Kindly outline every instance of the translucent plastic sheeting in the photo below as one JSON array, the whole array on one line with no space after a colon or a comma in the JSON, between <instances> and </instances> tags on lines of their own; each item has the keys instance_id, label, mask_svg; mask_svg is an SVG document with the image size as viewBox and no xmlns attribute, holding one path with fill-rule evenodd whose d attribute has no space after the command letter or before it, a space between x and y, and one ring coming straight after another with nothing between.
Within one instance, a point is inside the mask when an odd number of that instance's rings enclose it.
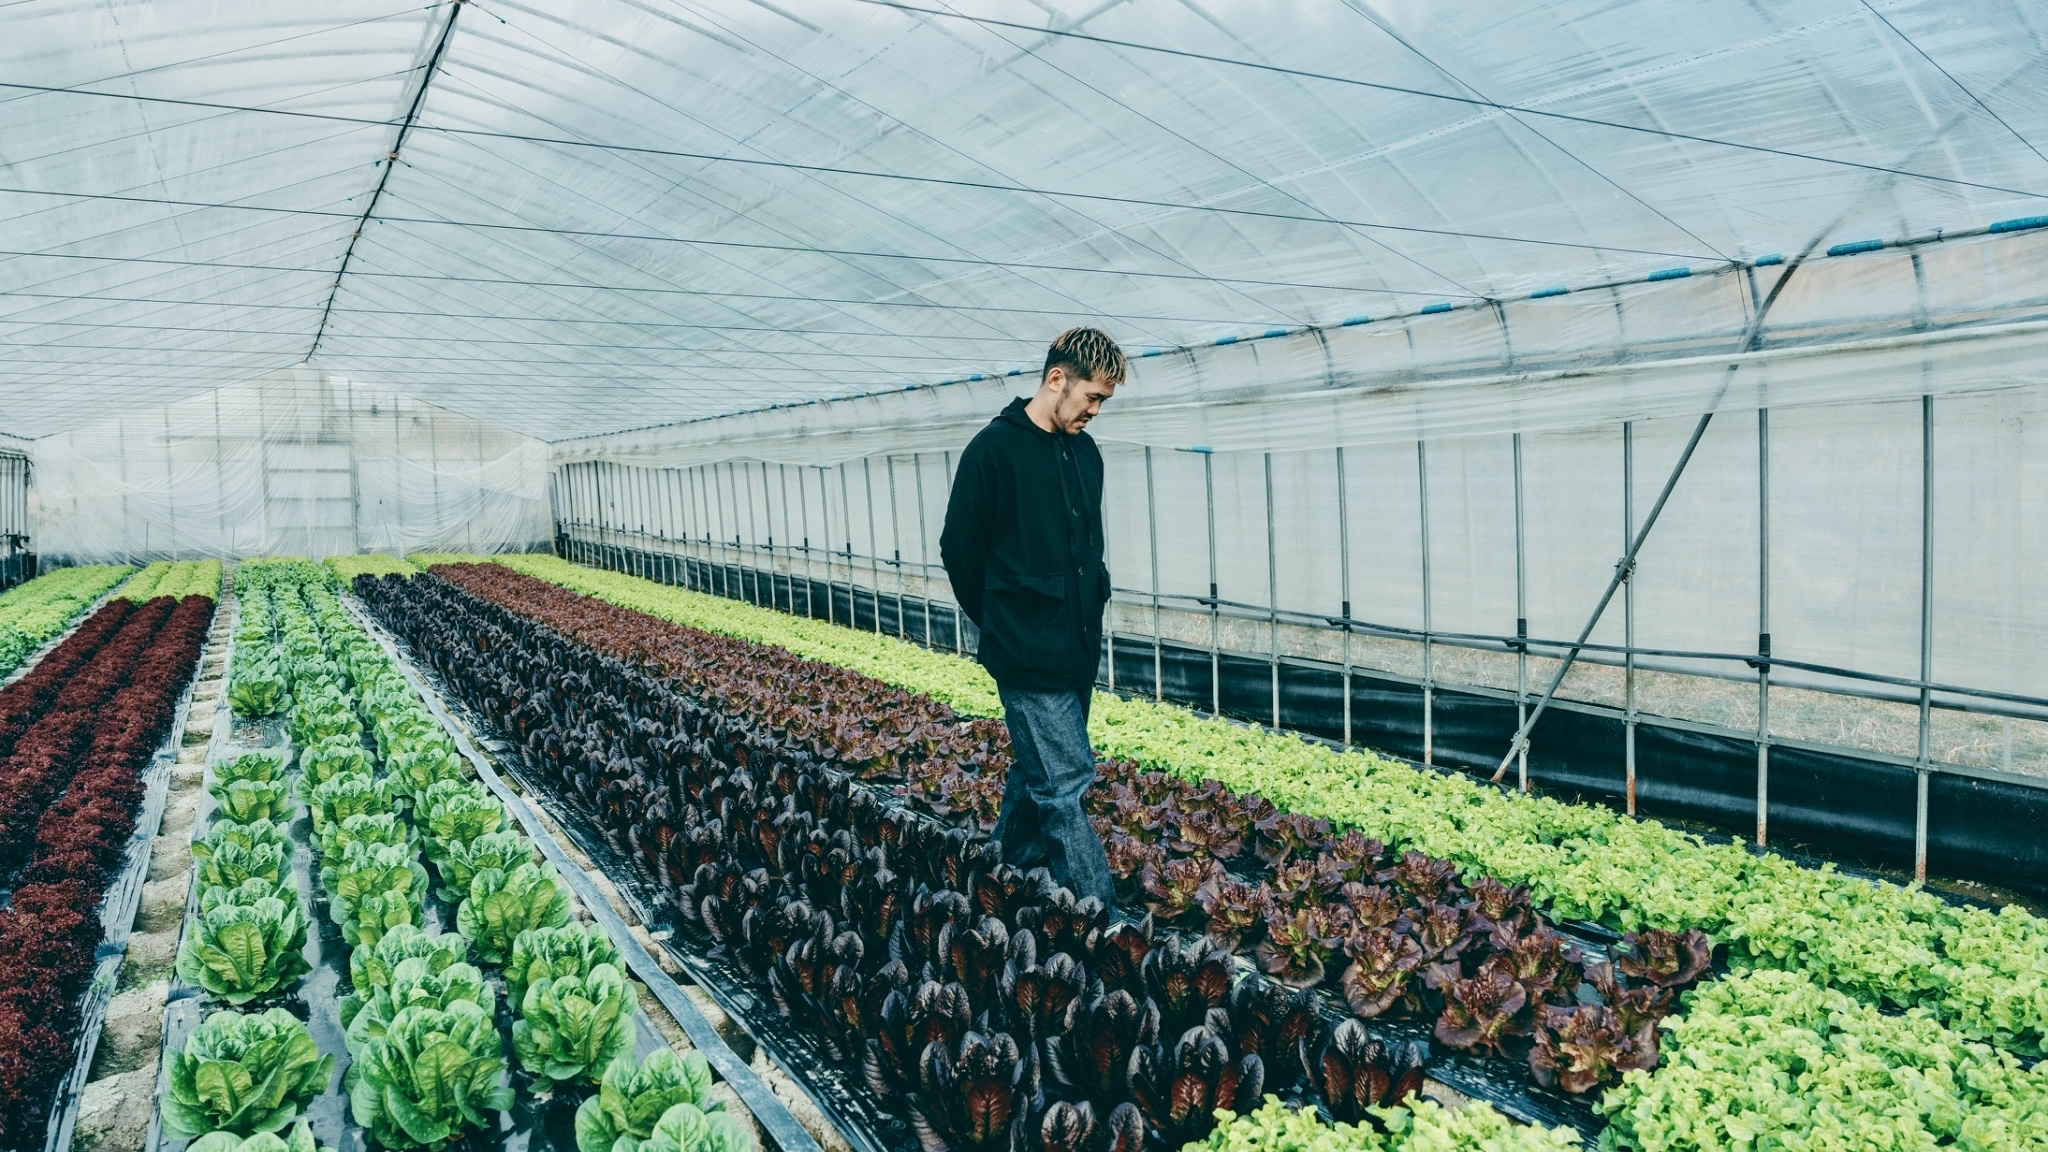
<instances>
[{"instance_id":1,"label":"translucent plastic sheeting","mask_svg":"<svg viewBox=\"0 0 2048 1152\"><path fill-rule=\"evenodd\" d=\"M1360 358L1429 375L1497 365L1503 330L1523 334L1506 357L1617 355L1646 344L1725 350L1749 319L1747 274L1653 295L1599 286L1860 244L1964 233L2043 212L2048 186L2048 84L2039 4L1787 0L1766 4L1524 0L1512 4L1253 3L797 0L787 4L422 2L84 4L49 0L12 7L0 57L8 130L0 192L0 426L30 436L70 429L301 362L548 440L1030 367L1059 328L1099 322L1132 347L1172 348L1372 317L1371 335L1329 342L1339 372ZM1985 317L2042 297L2039 267L1993 255L1964 273L1892 260L1845 268L1838 287L1784 307L1801 334L1859 339L1918 310ZM1379 343L1384 319L1476 303L1394 341ZM1232 374L1289 349L1264 343L1204 362Z\"/></svg>"},{"instance_id":2,"label":"translucent plastic sheeting","mask_svg":"<svg viewBox=\"0 0 2048 1152\"><path fill-rule=\"evenodd\" d=\"M311 370L299 369L228 387L34 442L34 542L46 561L144 560L180 556L326 555L440 549L483 551L544 545L550 534L544 444L497 428Z\"/></svg>"},{"instance_id":3,"label":"translucent plastic sheeting","mask_svg":"<svg viewBox=\"0 0 2048 1152\"><path fill-rule=\"evenodd\" d=\"M1182 350L1134 359L1131 378L1090 430L1103 441L1227 450L1349 445L1519 431L1566 430L1652 417L1993 390L2048 382L2048 228L1890 251L1821 257L1796 266L1767 266ZM554 458L682 464L742 455L773 461L822 465L875 453L956 449L1005 398L1033 387L1034 372L554 443ZM2007 285L2030 279L2032 295L1995 306L1979 295L1986 269L2008 270Z\"/></svg>"}]
</instances>

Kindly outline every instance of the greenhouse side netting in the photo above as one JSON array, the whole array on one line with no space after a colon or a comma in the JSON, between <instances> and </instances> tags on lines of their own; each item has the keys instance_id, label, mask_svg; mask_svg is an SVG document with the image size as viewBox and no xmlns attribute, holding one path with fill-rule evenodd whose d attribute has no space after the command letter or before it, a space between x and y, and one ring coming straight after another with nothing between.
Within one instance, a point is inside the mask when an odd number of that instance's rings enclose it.
<instances>
[{"instance_id":1,"label":"greenhouse side netting","mask_svg":"<svg viewBox=\"0 0 2048 1152\"><path fill-rule=\"evenodd\" d=\"M2037 580L2048 559L2034 506L2048 393L2039 377L2048 289L2027 284L2045 236L2020 233L1640 284L1144 356L1094 429L1106 452L1114 601L1102 685L1486 774L1502 763L1668 481L1672 495L1510 778L1867 863L2037 889L2047 862L2029 829L2048 809L2048 684L2031 656L2048 636ZM966 651L973 631L953 613L935 547L957 448L1029 375L559 443L554 500L561 547L571 555ZM1672 473L1705 412L1714 416L1675 482Z\"/></svg>"}]
</instances>

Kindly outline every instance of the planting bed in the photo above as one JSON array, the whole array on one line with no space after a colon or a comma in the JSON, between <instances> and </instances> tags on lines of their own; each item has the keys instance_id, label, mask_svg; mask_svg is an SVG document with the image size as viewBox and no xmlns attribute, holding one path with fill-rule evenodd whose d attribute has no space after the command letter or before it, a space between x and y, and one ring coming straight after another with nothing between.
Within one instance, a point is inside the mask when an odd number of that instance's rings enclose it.
<instances>
[{"instance_id":1,"label":"planting bed","mask_svg":"<svg viewBox=\"0 0 2048 1152\"><path fill-rule=\"evenodd\" d=\"M1558 939L1506 888L1478 886L1497 917L1489 932L1464 931L1475 901L1444 864L1388 858L1361 837L1342 838L1216 789L1203 796L1164 779L1130 776L1101 790L1104 810L1130 815L1134 787L1165 789L1158 801L1190 812L1186 832L1159 843L1151 878L1155 920L1112 927L1109 910L1066 909L1062 937L1033 925L1069 896L993 864L970 804L924 803L932 780L986 769L1000 791L1000 724L955 724L946 708L786 654L679 629L489 568L443 571L577 637L660 667L669 682L428 581L358 585L483 714L505 718L536 771L591 810L616 849L629 850L729 969L744 972L856 1083L871 1080L915 1119L937 1090L918 1081L913 1052L892 1072L869 1057L881 1006L895 990L908 1007L931 975L930 995L951 989L1035 1081L1003 1105L1038 1124L1055 1104L1091 1098L1060 1056L1065 1000L1085 996L1088 973L1130 993L1129 1012L1162 1003L1164 1019L1110 1060L1123 1084L1092 1087L1094 1112L1150 1128L1155 1146L1206 1133L1212 1106L1254 1104L1259 1089L1316 1094L1337 1116L1360 1116L1360 1082L1382 1087L1424 1057L1404 1044L1437 1028L1453 1045L1482 1052L1495 1047L1478 1013L1483 995L1550 998L1562 1026L1585 1014L1613 1029L1615 1013L1570 995L1598 996ZM1228 950L1163 929L1169 918L1194 931L1206 921L1196 889L1232 897L1257 919L1310 925L1293 964L1276 946L1260 957L1277 974L1302 985L1355 934L1358 952L1401 947L1370 1010L1382 1020L1327 1033L1317 997L1239 970ZM1005 989L1006 970L1030 984L1056 979L1062 1000L1029 1022ZM1219 806L1242 818L1243 860L1219 834L1213 844L1244 876L1232 879L1195 837L1217 832ZM1425 899L1458 940L1435 937L1431 980L1422 979ZM926 813L910 812L852 776L894 777ZM1273 865L1303 874L1282 877L1283 889L1309 897L1275 903L1256 878ZM592 727L633 734L611 747L592 747ZM980 1146L958 1132L945 1136L921 1132L935 1146ZM1636 981L1600 967L1594 975L1620 993ZM833 980L872 999L864 1018L853 994L834 999ZM1630 995L1651 1011L1660 994L1645 982ZM1374 975L1363 960L1352 965L1361 986ZM1336 875L1300 884L1319 864ZM833 879L808 876L827 857ZM770 933L752 921L791 919ZM1072 1018L1086 1030L1089 1003ZM1174 890L1170 872L1193 873ZM1381 1027L1400 1014L1416 1024ZM1206 1007L1222 1013L1203 1030Z\"/></svg>"},{"instance_id":2,"label":"planting bed","mask_svg":"<svg viewBox=\"0 0 2048 1152\"><path fill-rule=\"evenodd\" d=\"M128 852L147 787L144 773L172 730L214 612L213 590L192 580L194 595L111 599L15 682L0 691L0 887L8 891L7 905L0 918L0 1069L0 1147L40 1147L60 1106L59 1087L73 1071L81 1033L111 988L112 971L100 971L99 945L113 928L116 957L128 925L103 925L99 912L109 884ZM98 970L106 986L92 988Z\"/></svg>"},{"instance_id":3,"label":"planting bed","mask_svg":"<svg viewBox=\"0 0 2048 1152\"><path fill-rule=\"evenodd\" d=\"M2016 907L1997 913L1951 907L1924 893L1854 879L1591 810L1508 794L1142 702L1097 696L1095 743L1192 780L1208 776L1257 786L1295 812L1318 813L1407 847L1437 847L1475 877L1489 861L1532 886L1538 906L1558 915L1598 917L1615 929L1668 921L1673 910L1692 907L1735 969L1787 968L1787 975L1737 976L1727 994L1688 997L1683 1021L1665 1033L1666 1071L1633 1074L1603 1100L1618 1144L1648 1148L1712 1147L1743 1132L1794 1140L1825 1110L1836 1132L1893 1132L1905 1145L2024 1149L2048 1141L2048 1075L2024 1062L2038 1047L2043 933L2039 921ZM993 711L986 678L970 664L883 638L536 557L505 557L504 564L668 618L844 664L949 701L969 715ZM1830 1024L1800 1009L1832 988L1880 1005L1914 1010ZM1784 1018L1755 1033L1755 1007L1781 1000ZM1756 1050L1711 1041L1729 1028L1757 1040ZM1773 1053L1813 1053L1814 1060L1783 1063ZM1248 1122L1254 1140L1272 1138L1271 1126ZM1737 1097L1736 1115L1713 1102Z\"/></svg>"},{"instance_id":4,"label":"planting bed","mask_svg":"<svg viewBox=\"0 0 2048 1152\"><path fill-rule=\"evenodd\" d=\"M335 600L333 572L301 561L249 562L236 573L240 608L230 700L236 708L235 738L208 771L209 806L194 844L194 883L166 1028L161 1118L151 1136L151 1150L268 1132L343 1149L432 1147L572 1149L609 1123L597 1152L626 1137L632 1152L741 1152L749 1141L747 1117L721 1103L701 1058L676 1056L643 1011L607 933L579 921L568 891L522 835L388 657ZM263 1090L232 1105L207 1080L231 1065ZM690 1128L690 1139L661 1144L655 1121ZM607 1103L592 1103L599 1078L615 1087Z\"/></svg>"}]
</instances>

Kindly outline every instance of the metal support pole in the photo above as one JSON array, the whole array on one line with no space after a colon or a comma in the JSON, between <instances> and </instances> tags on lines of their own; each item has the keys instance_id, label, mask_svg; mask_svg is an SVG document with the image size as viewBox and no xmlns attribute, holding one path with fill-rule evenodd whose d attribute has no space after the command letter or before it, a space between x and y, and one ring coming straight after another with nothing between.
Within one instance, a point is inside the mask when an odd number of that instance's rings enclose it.
<instances>
[{"instance_id":1,"label":"metal support pole","mask_svg":"<svg viewBox=\"0 0 2048 1152\"><path fill-rule=\"evenodd\" d=\"M879 556L879 537L876 519L871 467L871 457L863 457L864 492L870 528L870 550L871 596L874 612L874 632L878 635L883 634L880 599Z\"/></svg>"},{"instance_id":2,"label":"metal support pole","mask_svg":"<svg viewBox=\"0 0 2048 1152\"><path fill-rule=\"evenodd\" d=\"M648 547L650 533L648 511L653 502L653 470L643 467L636 467L636 518L639 540L636 549L636 574L643 579L648 579L653 558Z\"/></svg>"},{"instance_id":3,"label":"metal support pole","mask_svg":"<svg viewBox=\"0 0 2048 1152\"><path fill-rule=\"evenodd\" d=\"M782 564L788 588L788 612L795 614L794 578L795 566L792 542L793 532L788 496L787 476L788 472L786 463L777 463L778 490L781 499L784 536Z\"/></svg>"},{"instance_id":4,"label":"metal support pole","mask_svg":"<svg viewBox=\"0 0 2048 1152\"><path fill-rule=\"evenodd\" d=\"M668 578L671 585L684 585L684 568L687 539L685 508L682 490L682 477L679 469L670 468L664 470L667 477L669 533L670 537Z\"/></svg>"},{"instance_id":5,"label":"metal support pole","mask_svg":"<svg viewBox=\"0 0 2048 1152\"><path fill-rule=\"evenodd\" d=\"M1768 840L1770 742L1769 712L1770 654L1770 456L1767 408L1759 408L1758 415L1759 490L1758 532L1759 558L1758 589L1758 684L1756 834L1757 847L1766 847Z\"/></svg>"},{"instance_id":6,"label":"metal support pole","mask_svg":"<svg viewBox=\"0 0 2048 1152\"><path fill-rule=\"evenodd\" d=\"M807 485L805 479L809 466L800 466L797 473L799 483L798 498L802 549L804 557L805 591L805 616L815 619L812 591L814 572L809 533Z\"/></svg>"},{"instance_id":7,"label":"metal support pole","mask_svg":"<svg viewBox=\"0 0 2048 1152\"><path fill-rule=\"evenodd\" d=\"M1204 468L1209 587L1207 600L1210 617L1210 663L1212 694L1212 714L1220 716L1220 610L1213 482L1213 453L1206 449L1200 449Z\"/></svg>"},{"instance_id":8,"label":"metal support pole","mask_svg":"<svg viewBox=\"0 0 2048 1152\"><path fill-rule=\"evenodd\" d=\"M1526 597L1526 551L1522 439L1518 431L1512 435L1513 492L1516 572L1517 704L1518 726L1526 731L1527 717L1528 635ZM1517 758L1519 791L1526 793L1530 791L1526 740Z\"/></svg>"},{"instance_id":9,"label":"metal support pole","mask_svg":"<svg viewBox=\"0 0 2048 1152\"><path fill-rule=\"evenodd\" d=\"M775 532L773 498L768 476L768 463L764 460L757 462L760 477L759 500L762 516L763 537L756 544L756 568L757 593L760 579L765 575L767 582L766 607L776 608L774 546ZM755 469L749 468L750 490Z\"/></svg>"},{"instance_id":10,"label":"metal support pole","mask_svg":"<svg viewBox=\"0 0 2048 1152\"><path fill-rule=\"evenodd\" d=\"M591 474L593 514L596 520L596 542L601 550L599 557L600 563L607 567L608 551L604 546L606 541L605 535L607 518L605 514L604 465L602 461L593 462Z\"/></svg>"},{"instance_id":11,"label":"metal support pole","mask_svg":"<svg viewBox=\"0 0 2048 1152\"><path fill-rule=\"evenodd\" d=\"M1627 815L1635 816L1637 808L1636 719L1634 622L1635 618L1632 580L1624 588L1624 680L1625 786ZM1625 422L1622 429L1623 462L1624 548L1634 531L1632 422Z\"/></svg>"},{"instance_id":12,"label":"metal support pole","mask_svg":"<svg viewBox=\"0 0 2048 1152\"><path fill-rule=\"evenodd\" d=\"M954 622L955 654L965 654L965 643L964 636L966 620L958 605L957 591L953 610ZM950 495L952 491L954 477L950 451L942 452L942 465L946 478L946 489L950 503Z\"/></svg>"},{"instance_id":13,"label":"metal support pole","mask_svg":"<svg viewBox=\"0 0 2048 1152\"><path fill-rule=\"evenodd\" d=\"M906 638L904 615L904 603L907 592L907 585L904 574L901 545L901 516L893 454L885 457L885 470L888 484L892 526L892 553L897 590L898 639Z\"/></svg>"},{"instance_id":14,"label":"metal support pole","mask_svg":"<svg viewBox=\"0 0 2048 1152\"><path fill-rule=\"evenodd\" d=\"M1423 622L1423 704L1422 727L1423 763L1433 765L1433 630L1429 520L1429 505L1427 485L1426 441L1418 440L1417 445L1420 539L1421 587Z\"/></svg>"},{"instance_id":15,"label":"metal support pole","mask_svg":"<svg viewBox=\"0 0 2048 1152\"><path fill-rule=\"evenodd\" d=\"M829 487L824 475L826 467L820 465L821 517L823 522L821 527L826 565L826 579L828 594L828 622L836 623L836 592L833 586L834 576L829 519ZM849 619L848 627L853 623Z\"/></svg>"},{"instance_id":16,"label":"metal support pole","mask_svg":"<svg viewBox=\"0 0 2048 1152\"><path fill-rule=\"evenodd\" d=\"M848 469L843 465L838 468L841 481L845 527L845 559L847 566L847 579L849 594L849 626L857 627L857 583L855 575L852 536L853 520Z\"/></svg>"},{"instance_id":17,"label":"metal support pole","mask_svg":"<svg viewBox=\"0 0 2048 1152\"><path fill-rule=\"evenodd\" d=\"M1927 875L1930 764L1931 760L1931 704L1933 581L1934 410L1932 394L1925 394L1922 401L1922 430L1923 452L1920 643L1920 682L1917 762L1914 870L1916 880L1924 882Z\"/></svg>"},{"instance_id":18,"label":"metal support pole","mask_svg":"<svg viewBox=\"0 0 2048 1152\"><path fill-rule=\"evenodd\" d=\"M1277 555L1271 451L1263 454L1264 487L1268 556L1269 596L1269 637L1270 647L1269 668L1272 728L1280 729L1280 701L1277 590Z\"/></svg>"},{"instance_id":19,"label":"metal support pole","mask_svg":"<svg viewBox=\"0 0 2048 1152\"><path fill-rule=\"evenodd\" d=\"M1342 710L1344 747L1348 750L1353 747L1353 671L1351 645L1352 615L1348 533L1348 489L1343 446L1335 448L1340 572L1340 589L1342 625Z\"/></svg>"},{"instance_id":20,"label":"metal support pole","mask_svg":"<svg viewBox=\"0 0 2048 1152\"><path fill-rule=\"evenodd\" d=\"M921 453L914 453L912 459L914 487L918 511L920 580L921 599L923 612L923 627L922 642L928 648L935 648L931 627L931 573L926 501Z\"/></svg>"},{"instance_id":21,"label":"metal support pole","mask_svg":"<svg viewBox=\"0 0 2048 1152\"><path fill-rule=\"evenodd\" d=\"M1151 584L1151 620L1153 636L1153 662L1155 701L1163 701L1163 643L1161 635L1161 607L1157 521L1152 449L1148 445L1144 450L1148 536Z\"/></svg>"}]
</instances>

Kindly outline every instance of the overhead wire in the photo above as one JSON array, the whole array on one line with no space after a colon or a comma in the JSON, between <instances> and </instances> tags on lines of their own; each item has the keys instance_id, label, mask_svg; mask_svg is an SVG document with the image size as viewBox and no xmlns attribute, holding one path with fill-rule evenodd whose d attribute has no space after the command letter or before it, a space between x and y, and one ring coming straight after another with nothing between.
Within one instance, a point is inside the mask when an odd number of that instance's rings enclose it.
<instances>
[{"instance_id":1,"label":"overhead wire","mask_svg":"<svg viewBox=\"0 0 2048 1152\"><path fill-rule=\"evenodd\" d=\"M379 218L382 222L621 240L630 240L679 245L833 255L934 263L1014 267L1065 273L1198 282L1215 282L1351 293L1368 290L1354 286L1245 277L1184 274L1155 271L994 260L877 250L845 249L688 237L474 221L458 221L386 215ZM354 220L354 214L324 210L42 189L9 186L0 188L0 194L9 194L190 207Z\"/></svg>"},{"instance_id":2,"label":"overhead wire","mask_svg":"<svg viewBox=\"0 0 2048 1152\"><path fill-rule=\"evenodd\" d=\"M1884 173L1890 175L2035 198L2048 198L2048 192L2019 189L1865 162L1640 125L1465 96L1247 60L1067 30L1053 29L989 17L973 16L892 0L849 0L858 3L924 15L942 16L988 25L1007 27L1109 46L1332 83L1557 120L1811 162Z\"/></svg>"},{"instance_id":3,"label":"overhead wire","mask_svg":"<svg viewBox=\"0 0 2048 1152\"><path fill-rule=\"evenodd\" d=\"M600 69L550 39L544 40L525 28L499 16L502 22L596 75L603 76L607 82L654 102L663 108L723 138L733 147L744 147L757 152L763 151L759 145L677 105L639 85L627 83L609 70ZM926 139L935 139L868 101L863 100L830 78L799 65L787 57L736 32L719 29L720 33L730 38L740 45L766 56L801 77L809 84L853 102L873 115L882 117L899 127L906 127ZM864 200L821 179L815 173L804 173L810 185L847 200L851 206L881 213L898 224L935 242L969 252L973 250L957 241L941 236L914 218L870 200ZM1000 269L1001 274L1011 276L1040 292L1063 296L1076 306L1077 311L1088 311L1087 307L1063 287L1026 276L1015 268ZM898 292L930 299L929 284L913 287L886 280ZM699 198L710 199L693 181L673 182ZM745 211L727 205L722 207L757 220L763 213ZM668 179L667 175L642 166L650 175ZM789 235L787 230L772 222L768 226L782 234ZM873 270L861 269L864 274L877 275ZM961 152L962 159L974 160ZM993 325L988 325L989 331L996 331ZM550 124L559 130L562 125Z\"/></svg>"},{"instance_id":4,"label":"overhead wire","mask_svg":"<svg viewBox=\"0 0 2048 1152\"><path fill-rule=\"evenodd\" d=\"M412 94L393 141L380 163L379 177L345 249L324 309L305 358L309 360L317 352L332 312L334 303L342 288L355 250L383 195L407 137L414 125L454 31L465 0L449 0L448 15L420 71L419 84Z\"/></svg>"},{"instance_id":5,"label":"overhead wire","mask_svg":"<svg viewBox=\"0 0 2048 1152\"><path fill-rule=\"evenodd\" d=\"M996 33L999 39L1041 66L1052 70L1197 150L1267 189L1282 196L1312 213L1307 219L1341 225L1356 233L1365 233L1364 238L1386 253L1444 281L1458 291L1470 295L1480 295L1468 286L1408 254L1400 251L1370 235L1372 228L1363 228L1322 211L1305 199L1258 176L1243 165L1140 111L1129 103L1005 36ZM1213 203L1205 203L1203 207L1214 207ZM1282 214L1282 218L1295 218L1288 214Z\"/></svg>"},{"instance_id":6,"label":"overhead wire","mask_svg":"<svg viewBox=\"0 0 2048 1152\"><path fill-rule=\"evenodd\" d=\"M442 134L755 167L1091 201L1164 210L1216 214L1470 240L1689 259L1707 258L1706 254L1611 246L1456 229L1349 219L1322 214L1288 213L1048 188L881 170L737 157L675 149L586 141L535 134L442 126L421 126L415 130ZM84 96L95 96L343 122L366 126L393 126L391 121L177 99L29 85L0 81L0 89L23 88ZM2043 195L1931 176L1925 178L2024 195Z\"/></svg>"},{"instance_id":7,"label":"overhead wire","mask_svg":"<svg viewBox=\"0 0 2048 1152\"><path fill-rule=\"evenodd\" d=\"M1860 0L1864 8L1910 48L1945 77L1960 91L2044 163L2048 163L2048 157L2031 141L1930 54L1902 29L1867 0Z\"/></svg>"}]
</instances>

